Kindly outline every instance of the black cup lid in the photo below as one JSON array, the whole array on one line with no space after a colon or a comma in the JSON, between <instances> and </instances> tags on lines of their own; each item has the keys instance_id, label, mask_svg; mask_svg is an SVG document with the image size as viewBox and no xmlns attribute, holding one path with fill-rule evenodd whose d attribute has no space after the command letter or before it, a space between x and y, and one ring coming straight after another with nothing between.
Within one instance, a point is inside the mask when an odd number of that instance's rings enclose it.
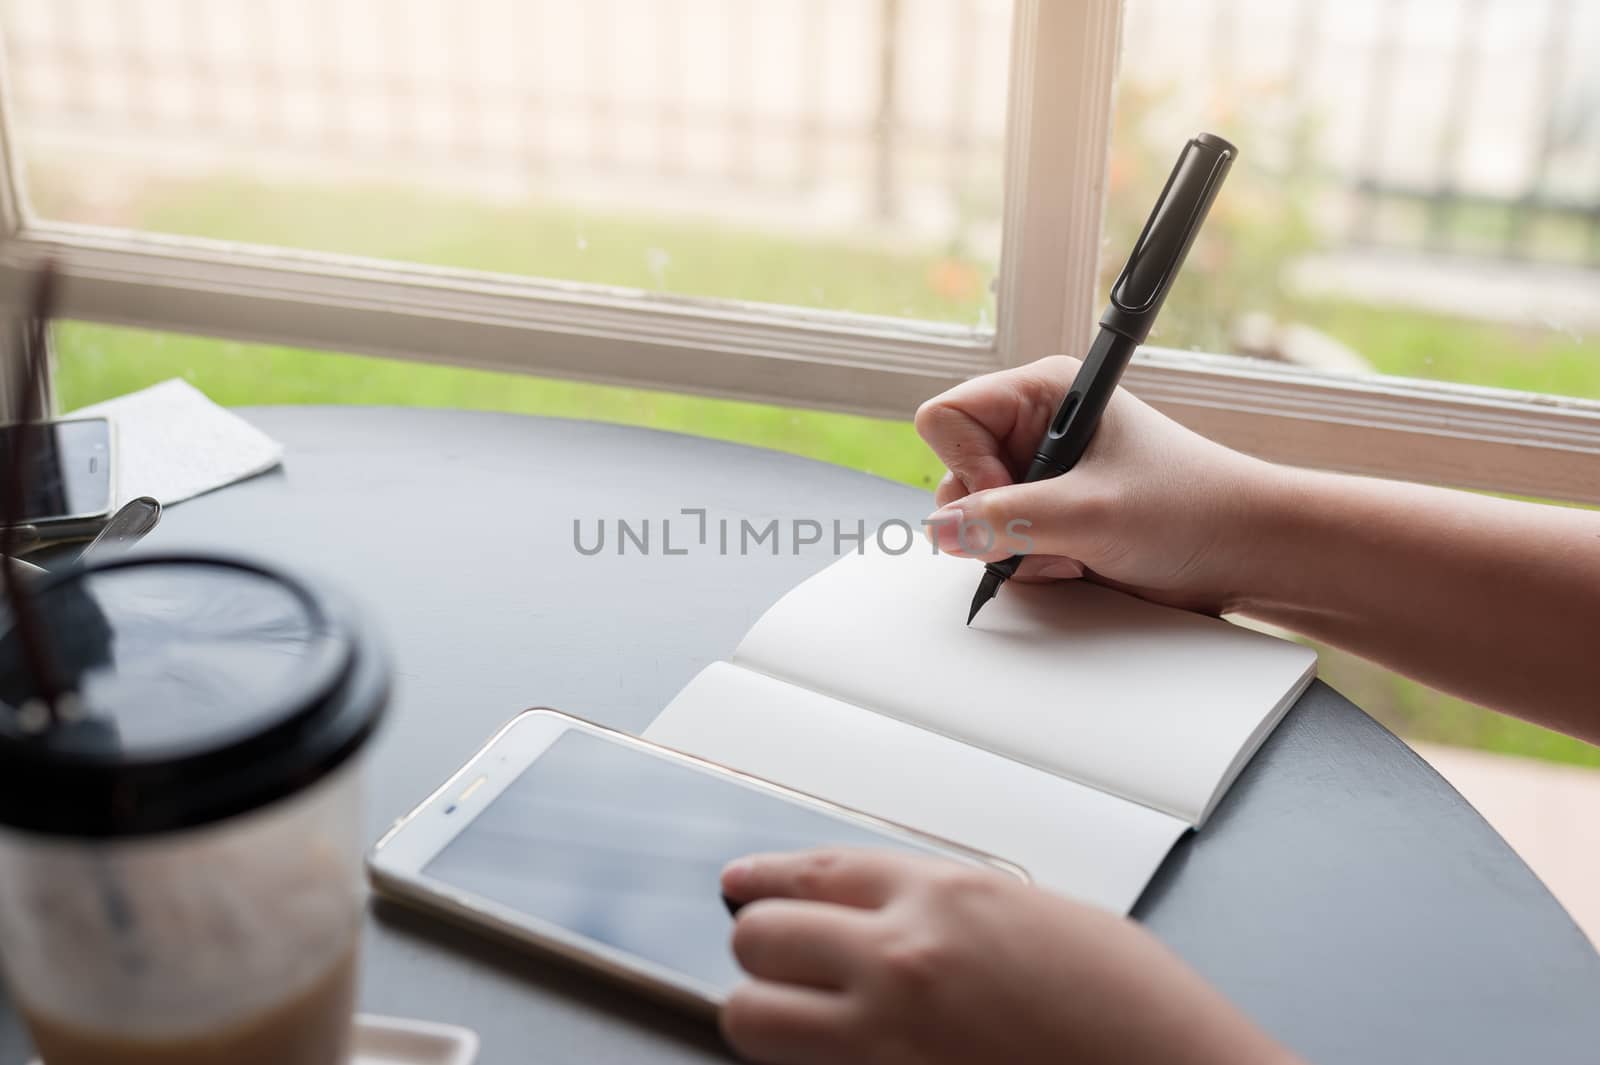
<instances>
[{"instance_id":1,"label":"black cup lid","mask_svg":"<svg viewBox=\"0 0 1600 1065\"><path fill-rule=\"evenodd\" d=\"M43 834L96 837L138 835L197 826L262 807L309 786L346 761L368 738L386 705L388 676L381 652L346 608L296 578L256 562L208 554L125 557L47 577L33 585L35 610L57 673L72 691L49 713L8 612L0 638L0 825Z\"/></svg>"}]
</instances>

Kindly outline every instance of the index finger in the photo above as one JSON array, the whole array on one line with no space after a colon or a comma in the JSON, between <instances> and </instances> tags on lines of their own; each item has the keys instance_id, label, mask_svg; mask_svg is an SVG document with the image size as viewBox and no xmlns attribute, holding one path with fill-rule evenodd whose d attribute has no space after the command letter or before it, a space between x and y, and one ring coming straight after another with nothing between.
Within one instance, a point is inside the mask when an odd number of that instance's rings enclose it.
<instances>
[{"instance_id":1,"label":"index finger","mask_svg":"<svg viewBox=\"0 0 1600 1065\"><path fill-rule=\"evenodd\" d=\"M846 848L831 848L799 852L759 854L731 862L722 872L722 891L730 898L742 903L773 897L808 900L869 909L880 908L915 877L918 866L912 859L893 852Z\"/></svg>"},{"instance_id":2,"label":"index finger","mask_svg":"<svg viewBox=\"0 0 1600 1065\"><path fill-rule=\"evenodd\" d=\"M941 496L948 494L954 499L971 492L1011 484L1013 477L1000 443L1012 432L1017 406L1007 399L1001 386L982 377L959 385L924 403L916 413L915 426L919 434L950 471L950 476L961 491L946 493L941 485ZM951 500L940 498L941 505Z\"/></svg>"},{"instance_id":3,"label":"index finger","mask_svg":"<svg viewBox=\"0 0 1600 1065\"><path fill-rule=\"evenodd\" d=\"M914 421L919 434L951 472L962 491L947 491L941 486L940 505L968 493L1011 484L1031 463L1033 452L1076 371L1076 360L1059 355L1020 367L986 375L961 383L921 405Z\"/></svg>"}]
</instances>

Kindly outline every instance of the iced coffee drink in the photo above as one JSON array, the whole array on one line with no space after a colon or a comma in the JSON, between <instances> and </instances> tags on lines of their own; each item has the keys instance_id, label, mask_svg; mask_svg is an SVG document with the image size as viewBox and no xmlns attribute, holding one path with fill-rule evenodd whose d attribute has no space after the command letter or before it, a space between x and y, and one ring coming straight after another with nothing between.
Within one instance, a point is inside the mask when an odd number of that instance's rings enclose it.
<instances>
[{"instance_id":1,"label":"iced coffee drink","mask_svg":"<svg viewBox=\"0 0 1600 1065\"><path fill-rule=\"evenodd\" d=\"M297 581L247 563L187 558L112 563L41 591L37 606L49 623L45 628L73 679L73 701L41 722L26 663L13 639L0 635L0 971L45 1065L344 1065L355 1001L363 899L358 754L385 705L386 672L379 652L344 613Z\"/></svg>"}]
</instances>

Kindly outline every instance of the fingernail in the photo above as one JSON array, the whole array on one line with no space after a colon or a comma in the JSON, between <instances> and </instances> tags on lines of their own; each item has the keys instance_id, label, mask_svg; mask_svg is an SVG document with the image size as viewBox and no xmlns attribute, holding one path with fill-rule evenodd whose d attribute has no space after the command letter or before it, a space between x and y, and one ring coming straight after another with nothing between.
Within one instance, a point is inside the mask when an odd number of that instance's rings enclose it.
<instances>
[{"instance_id":1,"label":"fingernail","mask_svg":"<svg viewBox=\"0 0 1600 1065\"><path fill-rule=\"evenodd\" d=\"M940 508L923 521L930 538L940 551L950 553L958 552L960 548L960 528L964 520L964 514L961 508L953 503Z\"/></svg>"},{"instance_id":2,"label":"fingernail","mask_svg":"<svg viewBox=\"0 0 1600 1065\"><path fill-rule=\"evenodd\" d=\"M730 862L723 869L721 876L722 881L725 886L734 886L746 879L750 874L754 864L747 858L741 858Z\"/></svg>"},{"instance_id":3,"label":"fingernail","mask_svg":"<svg viewBox=\"0 0 1600 1065\"><path fill-rule=\"evenodd\" d=\"M1077 579L1083 577L1083 570L1081 564L1067 560L1052 561L1041 567L1037 576L1048 579Z\"/></svg>"}]
</instances>

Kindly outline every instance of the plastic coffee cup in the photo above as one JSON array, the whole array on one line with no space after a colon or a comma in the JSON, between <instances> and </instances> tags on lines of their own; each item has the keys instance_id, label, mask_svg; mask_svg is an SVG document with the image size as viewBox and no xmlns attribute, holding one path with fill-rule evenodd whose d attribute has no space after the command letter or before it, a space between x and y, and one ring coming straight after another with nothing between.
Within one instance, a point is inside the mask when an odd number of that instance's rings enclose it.
<instances>
[{"instance_id":1,"label":"plastic coffee cup","mask_svg":"<svg viewBox=\"0 0 1600 1065\"><path fill-rule=\"evenodd\" d=\"M125 558L35 581L34 613L55 674L69 691L52 714L40 697L40 680L9 617L0 636L0 974L46 1065L337 1065L345 1060L353 1011L363 899L359 755L388 702L388 664L371 634L345 605L276 569L239 559L186 555Z\"/></svg>"}]
</instances>

